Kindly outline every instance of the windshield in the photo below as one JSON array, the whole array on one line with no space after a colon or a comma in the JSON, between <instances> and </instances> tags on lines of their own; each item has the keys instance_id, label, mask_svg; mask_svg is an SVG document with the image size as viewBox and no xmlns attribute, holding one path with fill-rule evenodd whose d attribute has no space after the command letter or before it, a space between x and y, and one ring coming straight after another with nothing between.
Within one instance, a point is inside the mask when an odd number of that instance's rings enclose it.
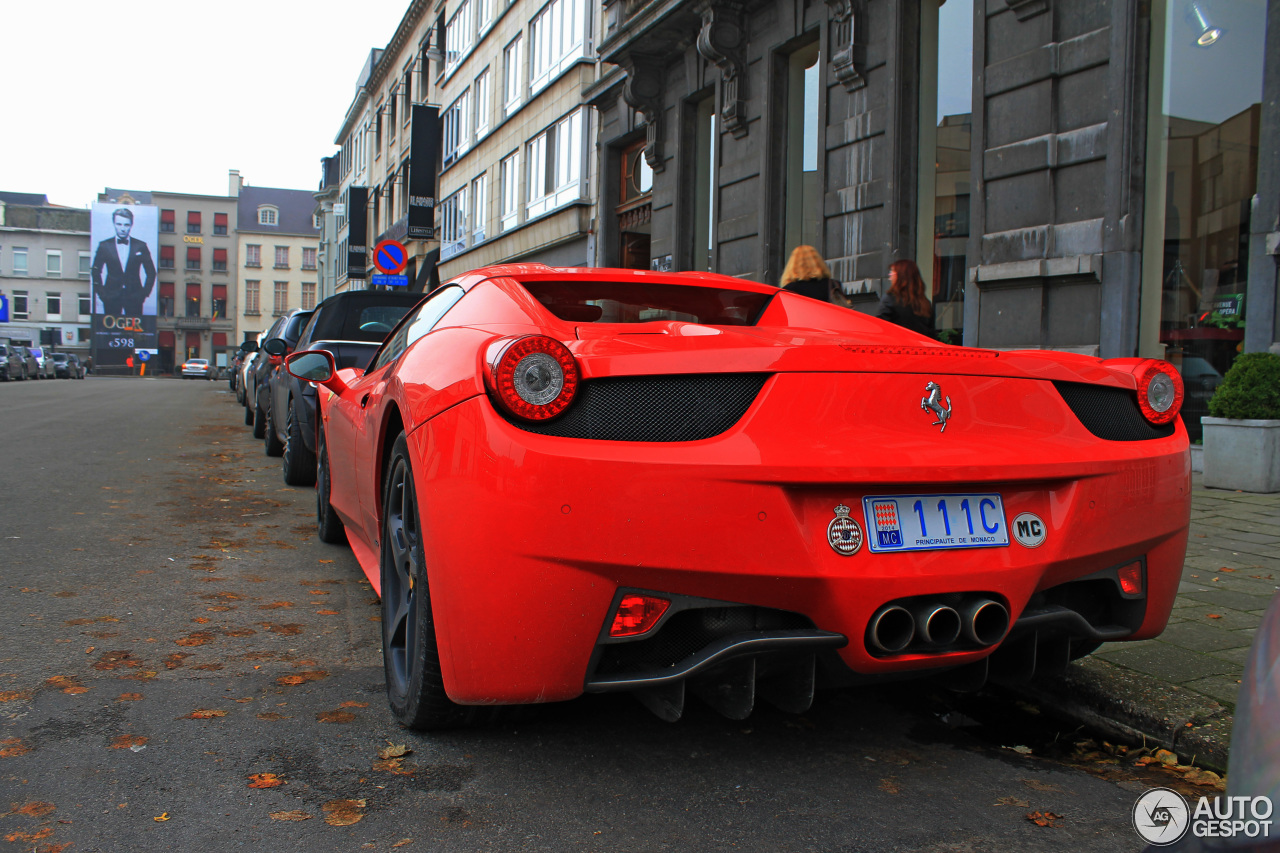
<instances>
[{"instance_id":1,"label":"windshield","mask_svg":"<svg viewBox=\"0 0 1280 853\"><path fill-rule=\"evenodd\" d=\"M773 294L713 287L639 282L598 282L594 281L550 282L523 282L530 294L559 319L579 323L640 323L658 321L688 322L709 325L754 325Z\"/></svg>"}]
</instances>

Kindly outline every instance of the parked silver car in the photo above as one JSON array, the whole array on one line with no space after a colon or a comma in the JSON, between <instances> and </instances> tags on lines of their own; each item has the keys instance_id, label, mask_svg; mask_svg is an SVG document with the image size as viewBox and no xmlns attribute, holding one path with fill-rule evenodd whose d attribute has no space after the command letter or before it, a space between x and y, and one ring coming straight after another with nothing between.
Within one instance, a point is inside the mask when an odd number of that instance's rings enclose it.
<instances>
[{"instance_id":1,"label":"parked silver car","mask_svg":"<svg viewBox=\"0 0 1280 853\"><path fill-rule=\"evenodd\" d=\"M4 344L0 344L0 381L21 380L27 378L27 367L25 361L25 353L22 347Z\"/></svg>"},{"instance_id":2,"label":"parked silver car","mask_svg":"<svg viewBox=\"0 0 1280 853\"><path fill-rule=\"evenodd\" d=\"M28 348L38 367L31 372L32 378L56 378L56 370L55 363L47 352L40 346Z\"/></svg>"}]
</instances>

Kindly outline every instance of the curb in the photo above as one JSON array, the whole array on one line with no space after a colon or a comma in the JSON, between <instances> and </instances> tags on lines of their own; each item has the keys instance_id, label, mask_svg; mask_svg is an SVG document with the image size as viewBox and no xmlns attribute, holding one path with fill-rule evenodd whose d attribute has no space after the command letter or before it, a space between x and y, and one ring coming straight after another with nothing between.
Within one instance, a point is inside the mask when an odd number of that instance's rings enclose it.
<instances>
[{"instance_id":1,"label":"curb","mask_svg":"<svg viewBox=\"0 0 1280 853\"><path fill-rule=\"evenodd\" d=\"M1156 744L1177 754L1181 762L1224 773L1227 769L1233 718L1230 710L1208 697L1095 658L1086 658L1070 665L1060 674L1023 683L1001 685L1025 698L1113 739L1131 745Z\"/></svg>"}]
</instances>

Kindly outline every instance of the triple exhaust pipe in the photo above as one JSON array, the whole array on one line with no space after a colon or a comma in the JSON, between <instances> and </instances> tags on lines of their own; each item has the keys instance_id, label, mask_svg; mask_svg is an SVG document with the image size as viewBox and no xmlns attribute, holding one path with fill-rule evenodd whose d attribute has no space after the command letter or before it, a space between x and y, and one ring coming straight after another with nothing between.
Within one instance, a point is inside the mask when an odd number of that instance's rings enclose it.
<instances>
[{"instance_id":1,"label":"triple exhaust pipe","mask_svg":"<svg viewBox=\"0 0 1280 853\"><path fill-rule=\"evenodd\" d=\"M1009 612L1005 606L989 598L973 597L954 607L936 600L922 599L882 606L872 617L867 632L868 643L874 654L897 654L909 650L930 651L955 644L962 636L968 644L984 647L993 645L1003 638L1009 627Z\"/></svg>"}]
</instances>

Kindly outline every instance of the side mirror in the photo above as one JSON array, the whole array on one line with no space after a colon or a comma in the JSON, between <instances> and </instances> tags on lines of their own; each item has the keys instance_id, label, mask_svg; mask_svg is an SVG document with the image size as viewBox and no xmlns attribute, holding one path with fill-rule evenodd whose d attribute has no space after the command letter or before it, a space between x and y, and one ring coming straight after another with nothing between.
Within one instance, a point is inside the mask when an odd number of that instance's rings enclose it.
<instances>
[{"instance_id":1,"label":"side mirror","mask_svg":"<svg viewBox=\"0 0 1280 853\"><path fill-rule=\"evenodd\" d=\"M259 348L257 341L244 341L239 348L241 352L245 353L256 352Z\"/></svg>"},{"instance_id":2,"label":"side mirror","mask_svg":"<svg viewBox=\"0 0 1280 853\"><path fill-rule=\"evenodd\" d=\"M282 357L288 353L289 347L286 341L281 338L271 338L262 344L261 349L271 356Z\"/></svg>"},{"instance_id":3,"label":"side mirror","mask_svg":"<svg viewBox=\"0 0 1280 853\"><path fill-rule=\"evenodd\" d=\"M331 353L321 350L305 350L289 355L285 361L286 370L295 377L303 381L321 384L338 394L346 390L346 384L336 376L336 364Z\"/></svg>"}]
</instances>

